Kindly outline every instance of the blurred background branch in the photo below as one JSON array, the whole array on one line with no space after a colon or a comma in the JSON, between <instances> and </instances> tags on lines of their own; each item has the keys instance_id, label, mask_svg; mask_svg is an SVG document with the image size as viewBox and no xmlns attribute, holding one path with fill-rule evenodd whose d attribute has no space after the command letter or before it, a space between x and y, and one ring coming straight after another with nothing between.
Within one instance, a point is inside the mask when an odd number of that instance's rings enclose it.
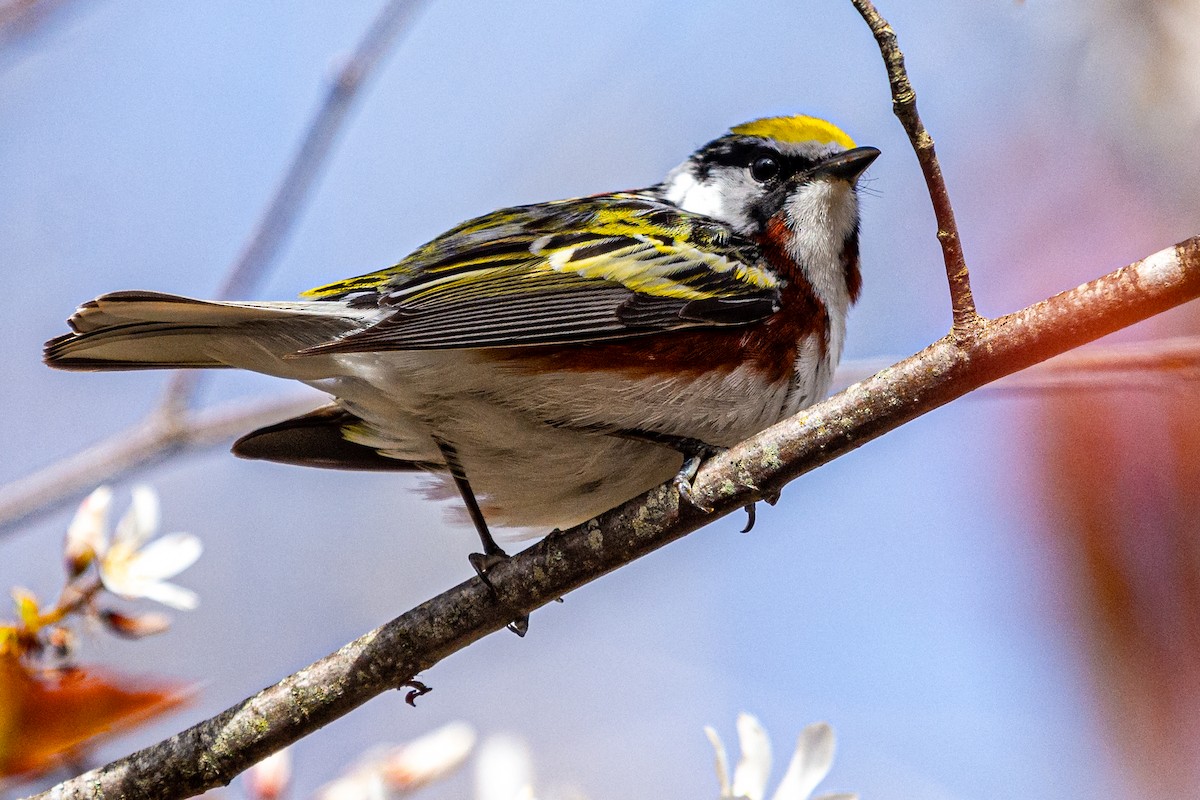
<instances>
[{"instance_id":1,"label":"blurred background branch","mask_svg":"<svg viewBox=\"0 0 1200 800\"><path fill-rule=\"evenodd\" d=\"M310 409L318 400L305 401L293 396L233 405L197 415L188 411L203 377L200 371L174 372L156 409L137 425L64 460L0 488L0 531L9 530L36 514L76 500L99 483L158 462L172 454L225 442L261 424L267 424ZM310 196L358 94L403 32L413 23L425 0L388 0L336 74L280 184L237 259L230 266L217 292L217 299L232 299L252 290L271 267ZM47 23L67 0L13 0L0 6L0 48L5 38Z\"/></svg>"},{"instance_id":2,"label":"blurred background branch","mask_svg":"<svg viewBox=\"0 0 1200 800\"><path fill-rule=\"evenodd\" d=\"M305 205L360 91L392 46L415 19L426 0L388 0L366 32L352 54L339 69L272 199L239 256L229 269L216 295L216 299L234 299L251 292L274 262ZM160 403L161 414L174 414L189 406L204 376L202 370L177 371L169 382Z\"/></svg>"},{"instance_id":3,"label":"blurred background branch","mask_svg":"<svg viewBox=\"0 0 1200 800\"><path fill-rule=\"evenodd\" d=\"M235 401L204 410L156 411L131 428L114 435L68 458L0 487L0 532L10 532L36 515L53 510L85 493L100 483L124 477L175 456L227 443L250 430L311 410L319 401L317 393L295 393L256 401Z\"/></svg>"}]
</instances>

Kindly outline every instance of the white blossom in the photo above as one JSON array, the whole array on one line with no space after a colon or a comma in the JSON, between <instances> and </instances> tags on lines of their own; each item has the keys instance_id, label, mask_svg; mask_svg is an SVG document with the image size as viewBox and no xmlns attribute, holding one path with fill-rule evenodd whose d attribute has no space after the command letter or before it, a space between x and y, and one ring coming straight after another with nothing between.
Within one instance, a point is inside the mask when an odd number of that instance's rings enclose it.
<instances>
[{"instance_id":1,"label":"white blossom","mask_svg":"<svg viewBox=\"0 0 1200 800\"><path fill-rule=\"evenodd\" d=\"M476 738L475 730L465 722L454 722L405 744L376 748L369 751L340 777L320 788L315 796L320 800L389 800L409 793L443 777L460 766L471 752Z\"/></svg>"},{"instance_id":2,"label":"white blossom","mask_svg":"<svg viewBox=\"0 0 1200 800\"><path fill-rule=\"evenodd\" d=\"M166 581L193 564L203 551L200 540L191 534L172 533L150 541L159 526L159 503L153 490L145 486L136 486L132 491L132 502L110 537L107 529L112 493L108 487L101 487L85 500L68 530L65 549L69 572L79 574L93 560L97 561L100 579L107 590L127 599L147 598L181 610L196 608L199 599L194 592Z\"/></svg>"},{"instance_id":3,"label":"white blossom","mask_svg":"<svg viewBox=\"0 0 1200 800\"><path fill-rule=\"evenodd\" d=\"M509 734L496 734L489 737L482 746L476 762L475 773L475 800L534 800L532 759L527 745L523 739Z\"/></svg>"},{"instance_id":4,"label":"white blossom","mask_svg":"<svg viewBox=\"0 0 1200 800\"><path fill-rule=\"evenodd\" d=\"M714 749L716 768L721 800L764 800L772 762L770 741L762 725L754 716L744 712L736 719L741 756L730 783L727 754L719 736L711 726L703 729ZM808 800L817 786L828 774L832 765L835 746L834 732L827 723L816 723L805 728L798 738L796 748L785 774L773 796L773 800ZM856 794L825 794L813 800L857 800Z\"/></svg>"},{"instance_id":5,"label":"white blossom","mask_svg":"<svg viewBox=\"0 0 1200 800\"><path fill-rule=\"evenodd\" d=\"M81 504L68 529L64 547L64 555L68 570L72 577L83 572L106 547L108 518L112 497L112 490L106 486L99 486Z\"/></svg>"},{"instance_id":6,"label":"white blossom","mask_svg":"<svg viewBox=\"0 0 1200 800\"><path fill-rule=\"evenodd\" d=\"M254 800L279 800L286 792L291 782L292 768L292 758L290 749L285 747L253 765L247 773L248 795Z\"/></svg>"}]
</instances>

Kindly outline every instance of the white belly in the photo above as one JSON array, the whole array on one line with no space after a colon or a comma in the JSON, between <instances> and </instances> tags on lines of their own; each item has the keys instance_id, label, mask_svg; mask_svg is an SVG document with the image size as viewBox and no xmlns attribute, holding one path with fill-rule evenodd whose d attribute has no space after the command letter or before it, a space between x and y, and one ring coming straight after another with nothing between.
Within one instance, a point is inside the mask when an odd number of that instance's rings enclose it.
<instances>
[{"instance_id":1,"label":"white belly","mask_svg":"<svg viewBox=\"0 0 1200 800\"><path fill-rule=\"evenodd\" d=\"M627 378L611 372L532 372L484 359L478 351L407 352L336 355L338 377L308 382L333 395L348 410L365 420L366 428L355 440L399 459L440 462L433 436L453 444L490 524L517 527L564 527L582 522L671 478L682 464L682 455L668 448L607 435L620 430L651 432L699 440L715 446L731 446L812 402L819 387L814 384L817 371L809 368L803 381L766 384L746 367L696 378ZM435 489L434 494L453 496L450 481L436 477L447 485Z\"/></svg>"}]
</instances>

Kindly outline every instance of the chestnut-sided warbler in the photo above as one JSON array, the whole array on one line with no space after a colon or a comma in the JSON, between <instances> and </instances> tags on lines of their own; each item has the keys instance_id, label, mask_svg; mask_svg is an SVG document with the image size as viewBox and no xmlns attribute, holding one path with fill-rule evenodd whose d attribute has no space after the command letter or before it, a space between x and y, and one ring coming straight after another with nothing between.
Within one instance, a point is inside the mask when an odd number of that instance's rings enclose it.
<instances>
[{"instance_id":1,"label":"chestnut-sided warbler","mask_svg":"<svg viewBox=\"0 0 1200 800\"><path fill-rule=\"evenodd\" d=\"M146 291L108 293L81 306L68 322L73 332L47 342L45 361L70 371L231 366L301 381L333 395L332 405L244 436L233 449L240 456L308 466L427 472L460 493L485 546L472 560L481 572L504 555L488 533L487 522L515 527L572 526L675 476L684 497L702 457L746 438L825 396L843 347L846 315L860 288L856 181L880 151L856 145L834 124L798 115L750 121L700 148L658 184L644 189L504 209L460 224L387 269L313 289L297 301L206 301Z\"/></svg>"}]
</instances>

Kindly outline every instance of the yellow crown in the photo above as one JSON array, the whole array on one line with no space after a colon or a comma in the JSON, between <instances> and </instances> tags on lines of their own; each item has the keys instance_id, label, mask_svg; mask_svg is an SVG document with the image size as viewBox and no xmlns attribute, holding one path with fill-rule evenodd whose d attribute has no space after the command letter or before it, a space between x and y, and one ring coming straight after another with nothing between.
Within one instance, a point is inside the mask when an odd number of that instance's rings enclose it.
<instances>
[{"instance_id":1,"label":"yellow crown","mask_svg":"<svg viewBox=\"0 0 1200 800\"><path fill-rule=\"evenodd\" d=\"M734 126L731 131L735 134L773 139L781 142L794 144L813 141L825 144L835 143L846 149L851 149L856 146L853 140L843 131L831 123L818 118L802 115L766 118Z\"/></svg>"}]
</instances>

